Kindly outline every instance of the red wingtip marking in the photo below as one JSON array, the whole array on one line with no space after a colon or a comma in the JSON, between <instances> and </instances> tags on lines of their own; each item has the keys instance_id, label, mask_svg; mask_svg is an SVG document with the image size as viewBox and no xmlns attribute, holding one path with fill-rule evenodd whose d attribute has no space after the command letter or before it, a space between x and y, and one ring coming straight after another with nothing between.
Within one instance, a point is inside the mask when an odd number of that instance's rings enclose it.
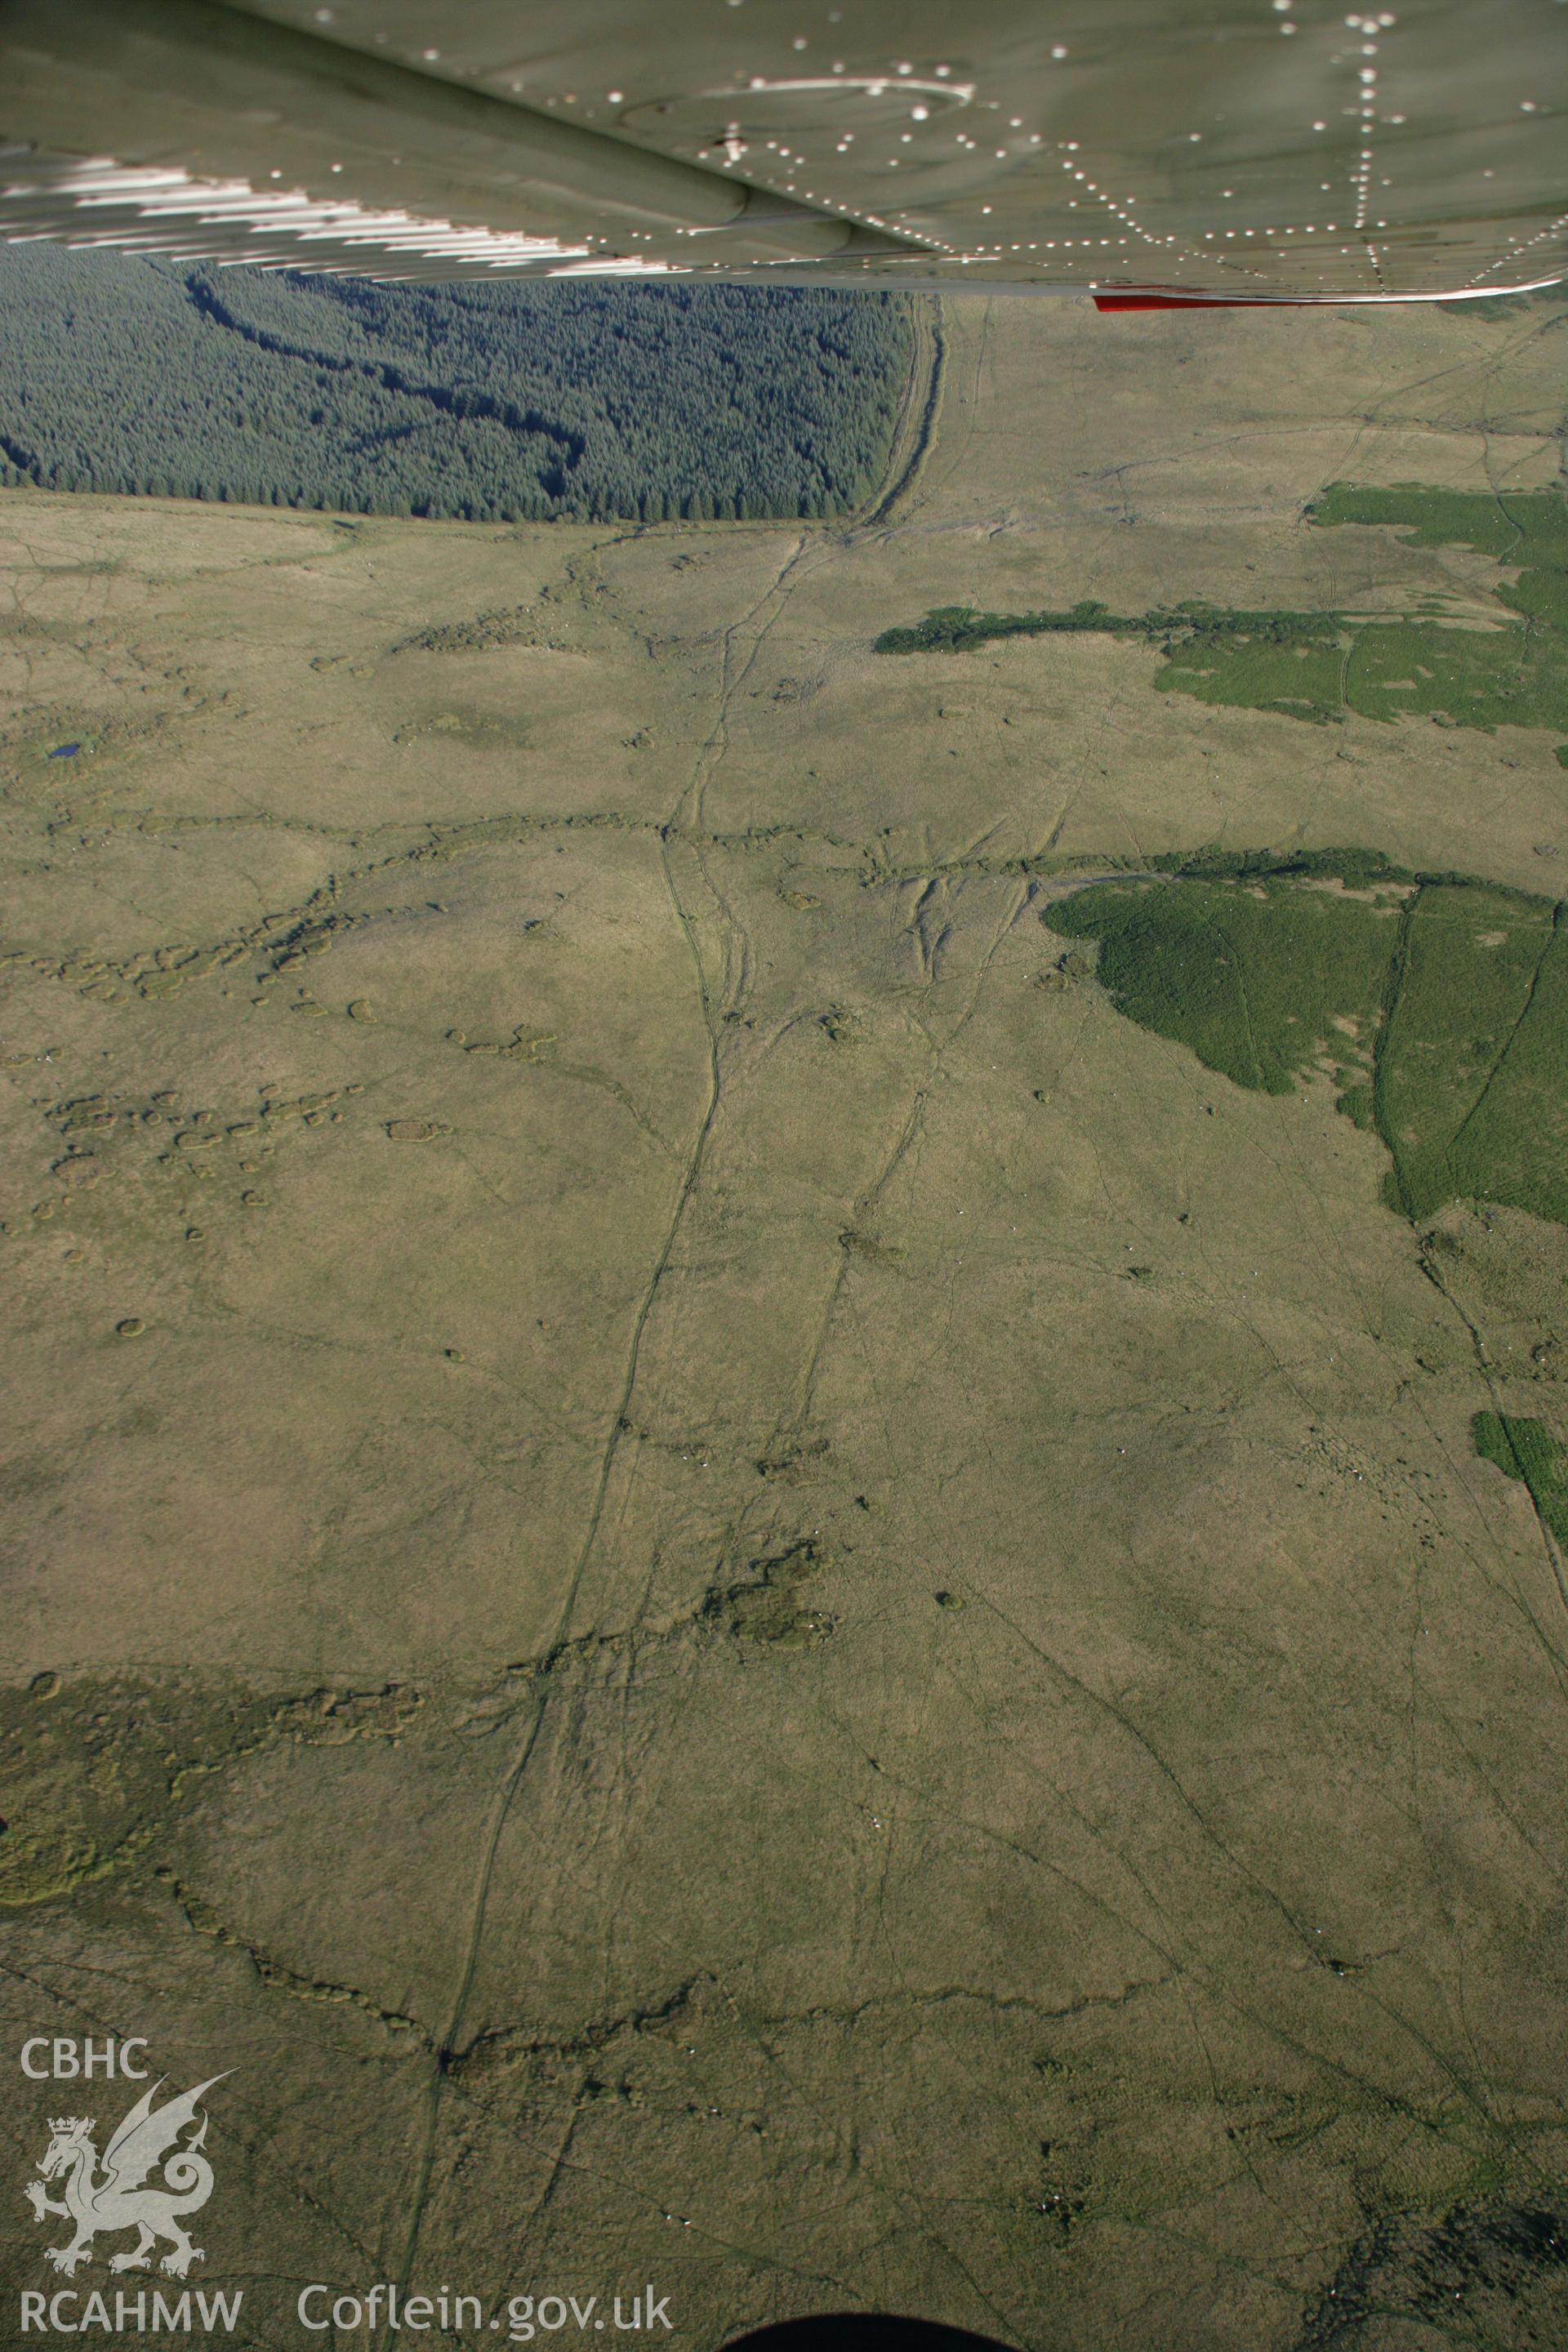
<instances>
[{"instance_id":1,"label":"red wingtip marking","mask_svg":"<svg viewBox=\"0 0 1568 2352\"><path fill-rule=\"evenodd\" d=\"M1147 294L1096 294L1092 298L1098 310L1109 312L1226 308L1302 307L1289 302L1289 298L1278 298L1266 301L1254 298L1192 297Z\"/></svg>"}]
</instances>

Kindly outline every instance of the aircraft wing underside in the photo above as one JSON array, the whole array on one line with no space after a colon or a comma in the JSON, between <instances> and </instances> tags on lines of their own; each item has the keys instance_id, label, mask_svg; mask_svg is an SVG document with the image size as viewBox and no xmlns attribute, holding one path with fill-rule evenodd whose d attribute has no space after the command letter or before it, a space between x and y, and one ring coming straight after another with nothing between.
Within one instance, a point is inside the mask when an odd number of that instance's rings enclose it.
<instances>
[{"instance_id":1,"label":"aircraft wing underside","mask_svg":"<svg viewBox=\"0 0 1568 2352\"><path fill-rule=\"evenodd\" d=\"M1568 4L1555 0L1400 0L1385 10L1291 0L974 0L961 13L921 0L0 0L0 235L388 278L680 273L888 288L946 285L1176 299L1314 301L1479 296L1558 281L1568 270Z\"/></svg>"}]
</instances>

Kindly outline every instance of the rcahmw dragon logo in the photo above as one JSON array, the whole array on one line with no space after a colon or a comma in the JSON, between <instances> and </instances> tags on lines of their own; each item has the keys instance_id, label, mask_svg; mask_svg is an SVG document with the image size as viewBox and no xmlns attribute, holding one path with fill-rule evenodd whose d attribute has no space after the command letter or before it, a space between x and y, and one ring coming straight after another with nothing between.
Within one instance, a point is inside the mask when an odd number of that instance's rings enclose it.
<instances>
[{"instance_id":1,"label":"rcahmw dragon logo","mask_svg":"<svg viewBox=\"0 0 1568 2352\"><path fill-rule=\"evenodd\" d=\"M163 2273L183 2278L205 2252L193 2244L182 2222L206 2204L215 2183L212 2167L201 2151L208 2130L206 2115L184 2147L177 2145L180 2136L195 2119L202 2097L221 2074L153 2110L162 2082L153 2084L119 2124L104 2150L101 2173L94 2140L95 2119L79 2116L49 2119L50 2142L37 2168L46 2181L63 2179L63 2200L50 2200L40 2181L28 2182L25 2193L37 2221L55 2214L75 2223L75 2234L68 2244L46 2249L46 2260L68 2276L92 2259L92 2242L98 2234L137 2230L137 2244L109 2258L113 2273L145 2268L159 2241L171 2246L159 2266ZM161 2179L147 2184L161 2167Z\"/></svg>"}]
</instances>

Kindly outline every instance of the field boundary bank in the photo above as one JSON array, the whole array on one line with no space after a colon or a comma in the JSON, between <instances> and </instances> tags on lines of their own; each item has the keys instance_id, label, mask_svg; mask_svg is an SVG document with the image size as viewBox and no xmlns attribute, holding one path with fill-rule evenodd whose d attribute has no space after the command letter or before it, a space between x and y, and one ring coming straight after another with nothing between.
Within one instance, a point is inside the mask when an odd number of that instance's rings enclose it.
<instances>
[{"instance_id":1,"label":"field boundary bank","mask_svg":"<svg viewBox=\"0 0 1568 2352\"><path fill-rule=\"evenodd\" d=\"M858 519L862 528L884 524L917 482L934 440L945 376L946 347L941 296L932 295L915 309L915 344L907 394L896 425L884 484Z\"/></svg>"}]
</instances>

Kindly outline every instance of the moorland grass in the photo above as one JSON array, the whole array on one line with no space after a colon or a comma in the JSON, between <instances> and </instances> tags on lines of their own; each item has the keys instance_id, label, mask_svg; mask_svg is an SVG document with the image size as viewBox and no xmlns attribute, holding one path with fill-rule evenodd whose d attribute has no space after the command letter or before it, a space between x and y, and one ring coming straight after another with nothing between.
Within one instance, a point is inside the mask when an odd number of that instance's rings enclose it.
<instances>
[{"instance_id":1,"label":"moorland grass","mask_svg":"<svg viewBox=\"0 0 1568 2352\"><path fill-rule=\"evenodd\" d=\"M1394 526L1412 546L1468 546L1518 572L1497 583L1498 626L1456 626L1432 607L1399 617L1366 616L1338 611L1244 610L1189 603L1124 616L1087 599L1068 609L1002 614L962 606L934 607L917 625L888 629L875 642L879 653L963 652L1003 637L1089 632L1141 638L1166 656L1154 685L1216 706L1248 708L1325 725L1352 713L1384 721L1412 715L1490 732L1502 724L1568 732L1568 503L1554 490L1495 496L1408 486L1378 490L1335 483L1308 510L1316 528Z\"/></svg>"},{"instance_id":2,"label":"moorland grass","mask_svg":"<svg viewBox=\"0 0 1568 2352\"><path fill-rule=\"evenodd\" d=\"M1379 1135L1390 1154L1389 1203L1415 1221L1426 1220L1449 1200L1488 1200L1568 1224L1568 950L1559 908L1545 899L1452 876L1409 877L1367 852L1326 853L1268 864L1256 856L1186 869L1092 885L1050 909L1053 929L1100 941L1099 978L1121 1013L1188 1048L1208 1067L1246 1087L1283 1094L1312 1072L1331 1075L1343 1112Z\"/></svg>"},{"instance_id":3,"label":"moorland grass","mask_svg":"<svg viewBox=\"0 0 1568 2352\"><path fill-rule=\"evenodd\" d=\"M1477 1454L1494 1463L1510 1477L1524 1481L1540 1517L1558 1543L1568 1549L1568 1451L1540 1420L1481 1412L1472 1418L1472 1437Z\"/></svg>"},{"instance_id":4,"label":"moorland grass","mask_svg":"<svg viewBox=\"0 0 1568 2352\"><path fill-rule=\"evenodd\" d=\"M1273 877L1247 883L1181 878L1107 882L1089 887L1051 909L1051 928L1074 937L1100 940L1100 979L1121 1012L1146 1028L1188 1045L1206 1066L1247 1087L1285 1094L1320 1057L1339 1020L1368 1034L1377 1013L1399 917L1342 893Z\"/></svg>"},{"instance_id":5,"label":"moorland grass","mask_svg":"<svg viewBox=\"0 0 1568 2352\"><path fill-rule=\"evenodd\" d=\"M1423 887L1414 895L1403 918L1376 1060L1375 1122L1392 1155L1391 1198L1413 1219L1425 1220L1450 1199L1487 1199L1568 1223L1568 975L1557 911L1549 902L1477 884Z\"/></svg>"}]
</instances>

